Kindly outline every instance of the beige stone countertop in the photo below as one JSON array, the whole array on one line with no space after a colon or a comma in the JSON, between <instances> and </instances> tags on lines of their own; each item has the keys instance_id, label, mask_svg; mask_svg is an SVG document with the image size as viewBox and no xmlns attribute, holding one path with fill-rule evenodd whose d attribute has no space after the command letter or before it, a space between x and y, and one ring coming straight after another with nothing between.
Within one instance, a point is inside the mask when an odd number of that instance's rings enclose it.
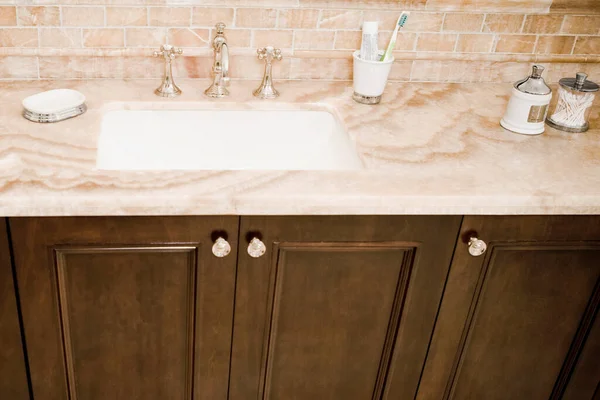
<instances>
[{"instance_id":1,"label":"beige stone countertop","mask_svg":"<svg viewBox=\"0 0 600 400\"><path fill-rule=\"evenodd\" d=\"M511 133L498 126L510 93L510 85L482 84L403 83L389 84L381 104L377 106L359 105L351 99L351 83L303 81L277 82L282 97L272 101L258 100L250 95L257 82L233 81L230 98L211 100L202 95L208 81L178 81L185 94L176 99L161 99L152 93L158 81L95 80L91 81L6 81L0 84L0 216L117 215L200 215L228 214L239 215L342 214L600 214L600 99L591 113L593 129L583 134L569 134L549 128L541 136L526 136ZM351 171L104 171L95 169L97 143L102 115L107 110L127 107L127 102L134 102L136 107L179 109L202 108L257 109L327 109L339 117L355 145L366 169ZM38 124L27 121L21 115L21 99L40 91L62 87L77 89L86 95L89 111L82 116L54 124Z\"/></svg>"}]
</instances>

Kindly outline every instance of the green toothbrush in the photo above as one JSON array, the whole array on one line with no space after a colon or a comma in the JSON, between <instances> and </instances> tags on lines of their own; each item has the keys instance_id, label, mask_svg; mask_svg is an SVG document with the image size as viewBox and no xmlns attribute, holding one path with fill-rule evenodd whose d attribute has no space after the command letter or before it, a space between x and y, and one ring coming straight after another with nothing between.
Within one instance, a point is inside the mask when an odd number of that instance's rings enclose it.
<instances>
[{"instance_id":1,"label":"green toothbrush","mask_svg":"<svg viewBox=\"0 0 600 400\"><path fill-rule=\"evenodd\" d=\"M397 36L399 29L403 27L407 21L410 12L402 12L400 16L397 21L395 28L390 39L389 43L385 52L379 61L387 61L391 56L391 54L395 46L396 42Z\"/></svg>"}]
</instances>

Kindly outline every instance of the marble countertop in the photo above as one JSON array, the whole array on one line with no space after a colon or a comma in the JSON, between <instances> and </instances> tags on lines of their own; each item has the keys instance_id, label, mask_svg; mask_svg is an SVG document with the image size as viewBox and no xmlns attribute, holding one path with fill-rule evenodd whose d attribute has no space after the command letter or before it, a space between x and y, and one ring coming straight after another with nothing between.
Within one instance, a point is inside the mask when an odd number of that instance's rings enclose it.
<instances>
[{"instance_id":1,"label":"marble countertop","mask_svg":"<svg viewBox=\"0 0 600 400\"><path fill-rule=\"evenodd\" d=\"M377 106L360 105L351 100L352 86L347 82L294 81L276 83L283 96L273 101L255 100L250 93L258 82L233 81L228 99L209 100L201 94L209 82L194 80L177 82L185 93L177 99L160 99L152 93L158 81L95 80L91 81L0 82L0 216L117 215L192 215L228 214L241 215L341 214L600 214L600 99L591 113L593 129L584 134L569 134L549 128L541 136L525 136L511 133L498 126L510 94L510 85L478 84L408 83L389 84L381 104ZM108 109L127 107L126 102L135 102L138 106L175 109L199 107L245 109L305 108L330 110L343 122L365 166L363 171L159 171L138 172L102 171L95 168L97 142L102 115ZM86 94L89 111L82 116L55 124L36 124L21 118L21 99L40 91L62 87L77 89Z\"/></svg>"}]
</instances>

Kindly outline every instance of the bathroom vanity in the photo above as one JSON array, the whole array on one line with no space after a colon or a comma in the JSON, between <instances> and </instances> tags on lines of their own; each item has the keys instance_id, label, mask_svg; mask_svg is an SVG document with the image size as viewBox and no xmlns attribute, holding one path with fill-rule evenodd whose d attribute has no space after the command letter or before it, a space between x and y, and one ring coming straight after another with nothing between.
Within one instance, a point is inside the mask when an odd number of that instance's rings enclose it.
<instances>
[{"instance_id":1,"label":"bathroom vanity","mask_svg":"<svg viewBox=\"0 0 600 400\"><path fill-rule=\"evenodd\" d=\"M31 389L34 400L167 399L508 399L595 399L599 395L600 357L600 142L598 128L578 136L550 130L542 137L525 137L506 132L497 125L510 92L503 85L393 84L379 107L354 104L346 83L283 82L278 103L252 102L251 83L232 83L232 101L225 103L193 97L158 101L152 97L152 82L72 82L67 84L86 93L90 110L79 118L44 127L24 121L8 98L31 93L34 85L6 83L0 99L0 216L0 339L0 398L29 399ZM354 169L307 170L175 170L149 171L105 169L96 164L102 117L112 110L146 109L270 109L327 110L345 130L362 164ZM485 95L490 107L471 107ZM190 96L196 92L194 83L187 83ZM592 117L598 127L598 107Z\"/></svg>"}]
</instances>

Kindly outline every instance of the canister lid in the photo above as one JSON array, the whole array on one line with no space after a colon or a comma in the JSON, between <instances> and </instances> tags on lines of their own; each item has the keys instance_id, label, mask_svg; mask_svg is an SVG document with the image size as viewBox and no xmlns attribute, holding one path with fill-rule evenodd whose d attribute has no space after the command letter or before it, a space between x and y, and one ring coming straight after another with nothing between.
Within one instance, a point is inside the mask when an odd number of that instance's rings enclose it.
<instances>
[{"instance_id":1,"label":"canister lid","mask_svg":"<svg viewBox=\"0 0 600 400\"><path fill-rule=\"evenodd\" d=\"M581 72L576 74L576 78L564 78L559 81L560 85L566 88L582 92L595 92L600 89L599 85L591 81L587 81L587 74Z\"/></svg>"},{"instance_id":2,"label":"canister lid","mask_svg":"<svg viewBox=\"0 0 600 400\"><path fill-rule=\"evenodd\" d=\"M534 65L532 69L532 74L528 77L523 80L519 81L515 83L514 87L521 92L536 95L547 95L552 92L551 88L547 85L542 77L542 72L544 71L544 67L540 65Z\"/></svg>"}]
</instances>

